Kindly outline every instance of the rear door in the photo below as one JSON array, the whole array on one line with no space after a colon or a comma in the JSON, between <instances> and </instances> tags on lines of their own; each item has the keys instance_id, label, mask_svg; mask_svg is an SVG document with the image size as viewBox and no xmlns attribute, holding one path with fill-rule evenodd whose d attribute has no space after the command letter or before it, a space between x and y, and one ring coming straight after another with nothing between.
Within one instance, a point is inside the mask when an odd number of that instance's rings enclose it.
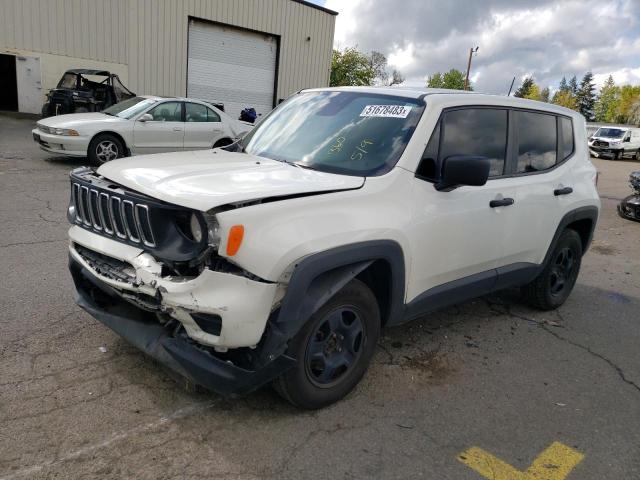
<instances>
[{"instance_id":1,"label":"rear door","mask_svg":"<svg viewBox=\"0 0 640 480\"><path fill-rule=\"evenodd\" d=\"M220 116L212 109L202 104L189 102L185 102L185 123L184 146L184 150L191 150L212 148L220 139L230 137L228 129L223 123Z\"/></svg>"},{"instance_id":2,"label":"rear door","mask_svg":"<svg viewBox=\"0 0 640 480\"><path fill-rule=\"evenodd\" d=\"M511 177L509 181L516 190L513 217L505 226L502 257L500 261L501 266L522 263L541 264L561 219L571 208L573 188L573 179L570 159L575 150L572 118L537 111L515 110L512 117L513 144L508 171Z\"/></svg>"},{"instance_id":3,"label":"rear door","mask_svg":"<svg viewBox=\"0 0 640 480\"><path fill-rule=\"evenodd\" d=\"M134 154L147 154L163 152L179 151L183 149L185 124L183 117L183 102L177 101L169 101L158 104L146 113L151 115L152 119L145 121L136 120L134 123Z\"/></svg>"}]
</instances>

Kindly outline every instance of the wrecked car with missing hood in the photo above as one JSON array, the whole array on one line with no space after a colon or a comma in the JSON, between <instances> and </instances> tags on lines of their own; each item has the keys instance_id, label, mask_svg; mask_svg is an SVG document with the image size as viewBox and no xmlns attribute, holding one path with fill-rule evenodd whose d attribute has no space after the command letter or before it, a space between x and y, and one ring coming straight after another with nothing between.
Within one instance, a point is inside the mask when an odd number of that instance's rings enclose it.
<instances>
[{"instance_id":1,"label":"wrecked car with missing hood","mask_svg":"<svg viewBox=\"0 0 640 480\"><path fill-rule=\"evenodd\" d=\"M563 304L576 282L582 254L588 248L600 206L595 184L596 172L588 157L584 118L573 111L535 101L444 90L359 87L305 90L283 102L237 143L213 150L157 154L105 163L96 171L84 167L71 172L69 264L81 307L137 347L196 384L223 394L244 394L270 382L287 401L304 408L319 408L343 398L361 380L375 351L381 328L406 321L445 306L511 286L522 286L525 298L538 308L553 309Z\"/></svg>"}]
</instances>

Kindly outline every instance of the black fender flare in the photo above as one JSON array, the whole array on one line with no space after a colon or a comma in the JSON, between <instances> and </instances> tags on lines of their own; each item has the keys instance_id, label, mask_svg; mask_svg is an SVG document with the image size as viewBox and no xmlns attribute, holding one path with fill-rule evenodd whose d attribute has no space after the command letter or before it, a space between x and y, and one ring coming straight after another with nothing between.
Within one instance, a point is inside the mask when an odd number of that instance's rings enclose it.
<instances>
[{"instance_id":1,"label":"black fender flare","mask_svg":"<svg viewBox=\"0 0 640 480\"><path fill-rule=\"evenodd\" d=\"M262 349L263 361L270 361L285 352L287 341L295 335L312 315L338 292L345 285L377 260L387 261L391 268L391 283L389 317L389 323L395 322L403 316L404 310L405 278L405 267L403 250L397 242L389 240L376 240L356 243L337 247L310 255L304 258L295 266L285 294L279 307L271 316Z\"/></svg>"},{"instance_id":2,"label":"black fender flare","mask_svg":"<svg viewBox=\"0 0 640 480\"><path fill-rule=\"evenodd\" d=\"M591 220L591 229L588 233L586 241L583 250L583 254L587 251L591 243L598 218L599 210L597 206L585 206L570 211L563 216L558 226L550 244L541 266L543 268L548 262L561 234L568 226L577 221L582 220Z\"/></svg>"}]
</instances>

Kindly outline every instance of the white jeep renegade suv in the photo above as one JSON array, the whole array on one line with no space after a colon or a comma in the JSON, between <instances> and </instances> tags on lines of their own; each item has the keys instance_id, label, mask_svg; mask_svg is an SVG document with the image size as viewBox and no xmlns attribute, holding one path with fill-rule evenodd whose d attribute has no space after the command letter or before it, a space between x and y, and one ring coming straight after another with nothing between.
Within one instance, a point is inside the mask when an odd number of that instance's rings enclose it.
<instances>
[{"instance_id":1,"label":"white jeep renegade suv","mask_svg":"<svg viewBox=\"0 0 640 480\"><path fill-rule=\"evenodd\" d=\"M224 149L153 155L109 162L95 171L84 167L71 172L70 237L70 267L81 307L140 349L195 383L223 394L243 394L271 381L284 398L301 407L318 408L340 399L356 385L367 369L382 327L408 321L436 309L505 288L519 286L528 302L542 309L555 309L566 300L576 281L583 253L588 248L599 212L595 167L589 161L584 117L570 110L535 101L454 91L383 88L338 88L301 91L281 105L240 141Z\"/></svg>"}]
</instances>

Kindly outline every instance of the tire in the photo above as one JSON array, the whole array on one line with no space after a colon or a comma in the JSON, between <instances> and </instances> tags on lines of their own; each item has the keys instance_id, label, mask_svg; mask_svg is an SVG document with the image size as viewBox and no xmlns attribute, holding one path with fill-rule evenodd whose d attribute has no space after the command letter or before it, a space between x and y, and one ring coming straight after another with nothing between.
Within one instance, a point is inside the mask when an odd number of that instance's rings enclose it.
<instances>
[{"instance_id":1,"label":"tire","mask_svg":"<svg viewBox=\"0 0 640 480\"><path fill-rule=\"evenodd\" d=\"M640 160L640 149L638 149L635 153L633 157L634 160Z\"/></svg>"},{"instance_id":2,"label":"tire","mask_svg":"<svg viewBox=\"0 0 640 480\"><path fill-rule=\"evenodd\" d=\"M531 305L542 310L552 310L561 306L569 296L576 282L580 269L582 254L582 243L579 234L574 230L566 229L560 236L542 272L530 283L522 287L522 294L526 301Z\"/></svg>"},{"instance_id":3,"label":"tire","mask_svg":"<svg viewBox=\"0 0 640 480\"><path fill-rule=\"evenodd\" d=\"M110 134L98 134L90 143L88 153L89 160L94 164L102 164L115 159L124 157L126 152L123 144L120 139Z\"/></svg>"},{"instance_id":4,"label":"tire","mask_svg":"<svg viewBox=\"0 0 640 480\"><path fill-rule=\"evenodd\" d=\"M621 151L616 151L613 155L613 160L620 160L622 158Z\"/></svg>"},{"instance_id":5,"label":"tire","mask_svg":"<svg viewBox=\"0 0 640 480\"><path fill-rule=\"evenodd\" d=\"M74 111L74 113L85 113L89 112L88 108L84 107L76 107Z\"/></svg>"},{"instance_id":6,"label":"tire","mask_svg":"<svg viewBox=\"0 0 640 480\"><path fill-rule=\"evenodd\" d=\"M274 382L275 389L281 396L295 406L306 409L318 409L329 405L345 397L360 381L367 369L375 350L380 333L381 324L379 308L375 297L371 290L361 281L355 279L350 282L315 313L311 317L301 330L289 343L287 354L299 359L297 364Z\"/></svg>"}]
</instances>

